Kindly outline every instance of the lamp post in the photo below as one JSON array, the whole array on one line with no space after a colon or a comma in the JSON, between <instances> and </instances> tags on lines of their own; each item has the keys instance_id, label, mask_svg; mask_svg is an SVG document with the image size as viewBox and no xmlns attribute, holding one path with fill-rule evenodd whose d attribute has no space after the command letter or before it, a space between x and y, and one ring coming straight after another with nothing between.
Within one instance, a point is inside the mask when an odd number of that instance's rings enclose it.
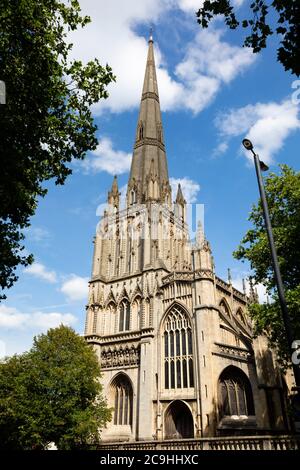
<instances>
[{"instance_id":1,"label":"lamp post","mask_svg":"<svg viewBox=\"0 0 300 470\"><path fill-rule=\"evenodd\" d=\"M258 183L262 206L264 219L270 248L274 272L275 279L282 315L284 325L293 369L296 386L296 390L300 391L300 368L292 360L293 349L292 345L295 338L293 336L293 331L289 316L285 297L283 284L278 261L270 218L267 201L262 175L261 171L267 171L269 167L260 160L258 155L254 151L252 142L245 138L242 143L246 150L251 151L253 155Z\"/></svg>"},{"instance_id":2,"label":"lamp post","mask_svg":"<svg viewBox=\"0 0 300 470\"><path fill-rule=\"evenodd\" d=\"M6 104L6 86L4 81L0 80L0 104Z\"/></svg>"}]
</instances>

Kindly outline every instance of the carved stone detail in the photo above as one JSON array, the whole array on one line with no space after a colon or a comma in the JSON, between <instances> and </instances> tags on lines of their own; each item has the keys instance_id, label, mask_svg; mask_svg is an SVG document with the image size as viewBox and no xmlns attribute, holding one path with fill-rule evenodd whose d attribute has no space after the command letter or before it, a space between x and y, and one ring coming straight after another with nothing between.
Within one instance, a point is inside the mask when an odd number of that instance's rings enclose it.
<instances>
[{"instance_id":1,"label":"carved stone detail","mask_svg":"<svg viewBox=\"0 0 300 470\"><path fill-rule=\"evenodd\" d=\"M158 102L159 102L159 98L157 94L153 92L146 92L142 94L142 100L144 100L148 98L152 98L156 100Z\"/></svg>"},{"instance_id":2,"label":"carved stone detail","mask_svg":"<svg viewBox=\"0 0 300 470\"><path fill-rule=\"evenodd\" d=\"M217 353L221 353L221 354L230 356L234 356L240 359L245 359L247 360L252 357L252 353L250 351L240 347L225 345L221 343L214 343L217 347L218 351Z\"/></svg>"},{"instance_id":3,"label":"carved stone detail","mask_svg":"<svg viewBox=\"0 0 300 470\"><path fill-rule=\"evenodd\" d=\"M106 348L102 349L101 354L101 368L103 369L113 367L120 367L127 366L138 365L140 361L140 349L139 345L137 346L131 346L125 345L127 346L121 346L118 348Z\"/></svg>"},{"instance_id":4,"label":"carved stone detail","mask_svg":"<svg viewBox=\"0 0 300 470\"><path fill-rule=\"evenodd\" d=\"M149 145L158 146L163 151L165 151L165 147L164 144L157 139L153 138L147 137L142 139L135 144L134 148L137 148L143 145Z\"/></svg>"}]
</instances>

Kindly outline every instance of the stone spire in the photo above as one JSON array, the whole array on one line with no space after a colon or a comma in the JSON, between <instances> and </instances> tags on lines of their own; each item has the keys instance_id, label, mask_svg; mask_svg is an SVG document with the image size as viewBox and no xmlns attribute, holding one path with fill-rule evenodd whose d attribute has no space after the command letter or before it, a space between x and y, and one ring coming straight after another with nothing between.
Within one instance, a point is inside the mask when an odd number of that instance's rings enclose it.
<instances>
[{"instance_id":1,"label":"stone spire","mask_svg":"<svg viewBox=\"0 0 300 470\"><path fill-rule=\"evenodd\" d=\"M249 296L249 302L252 303L259 303L258 295L257 290L254 289L253 278L251 275L249 278L249 287L250 285L249 291L250 289Z\"/></svg>"},{"instance_id":2,"label":"stone spire","mask_svg":"<svg viewBox=\"0 0 300 470\"><path fill-rule=\"evenodd\" d=\"M185 221L186 217L186 202L184 198L180 184L178 184L178 188L175 202L174 209L174 213L180 218L184 221Z\"/></svg>"},{"instance_id":3,"label":"stone spire","mask_svg":"<svg viewBox=\"0 0 300 470\"><path fill-rule=\"evenodd\" d=\"M109 212L111 212L115 210L116 208L118 211L119 207L120 197L120 193L118 187L117 177L115 174L113 181L111 189L108 193L108 198L107 200L109 205L111 209Z\"/></svg>"},{"instance_id":4,"label":"stone spire","mask_svg":"<svg viewBox=\"0 0 300 470\"><path fill-rule=\"evenodd\" d=\"M169 183L167 163L163 135L162 123L157 81L154 54L152 33L148 43L148 54L140 107L136 136L127 193L127 201L128 205L153 201L164 203L171 203L171 189Z\"/></svg>"},{"instance_id":5,"label":"stone spire","mask_svg":"<svg viewBox=\"0 0 300 470\"><path fill-rule=\"evenodd\" d=\"M246 295L246 285L244 277L242 280L243 292L243 294Z\"/></svg>"},{"instance_id":6,"label":"stone spire","mask_svg":"<svg viewBox=\"0 0 300 470\"><path fill-rule=\"evenodd\" d=\"M176 199L176 203L182 205L182 206L186 204L186 202L183 195L180 183L179 182L178 187Z\"/></svg>"}]
</instances>

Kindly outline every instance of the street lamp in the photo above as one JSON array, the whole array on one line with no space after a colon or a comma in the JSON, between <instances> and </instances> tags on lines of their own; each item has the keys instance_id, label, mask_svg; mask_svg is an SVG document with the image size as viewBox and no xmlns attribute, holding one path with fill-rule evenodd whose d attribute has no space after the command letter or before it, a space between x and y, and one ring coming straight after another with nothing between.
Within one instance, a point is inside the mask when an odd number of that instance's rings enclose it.
<instances>
[{"instance_id":1,"label":"street lamp","mask_svg":"<svg viewBox=\"0 0 300 470\"><path fill-rule=\"evenodd\" d=\"M284 289L279 266L277 254L274 241L273 234L265 191L261 171L266 171L269 167L260 160L258 155L254 151L252 142L248 139L244 139L242 142L245 149L252 152L254 158L255 166L259 189L263 211L264 220L268 238L271 254L273 265L275 280L277 287L278 296L282 313L282 316L290 353L292 358L293 350L292 344L294 340L293 335L293 331L289 315L285 298ZM292 364L296 386L296 390L299 391L300 383L300 368L291 360Z\"/></svg>"}]
</instances>

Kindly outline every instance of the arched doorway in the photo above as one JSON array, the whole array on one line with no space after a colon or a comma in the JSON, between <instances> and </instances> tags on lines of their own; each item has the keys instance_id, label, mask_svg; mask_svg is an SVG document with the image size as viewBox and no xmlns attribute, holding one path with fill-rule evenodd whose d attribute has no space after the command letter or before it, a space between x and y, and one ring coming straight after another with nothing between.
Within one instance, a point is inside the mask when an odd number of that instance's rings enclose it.
<instances>
[{"instance_id":1,"label":"arched doorway","mask_svg":"<svg viewBox=\"0 0 300 470\"><path fill-rule=\"evenodd\" d=\"M165 414L165 439L175 439L194 438L194 426L192 414L190 410L186 404L180 400L176 400L170 404Z\"/></svg>"}]
</instances>

